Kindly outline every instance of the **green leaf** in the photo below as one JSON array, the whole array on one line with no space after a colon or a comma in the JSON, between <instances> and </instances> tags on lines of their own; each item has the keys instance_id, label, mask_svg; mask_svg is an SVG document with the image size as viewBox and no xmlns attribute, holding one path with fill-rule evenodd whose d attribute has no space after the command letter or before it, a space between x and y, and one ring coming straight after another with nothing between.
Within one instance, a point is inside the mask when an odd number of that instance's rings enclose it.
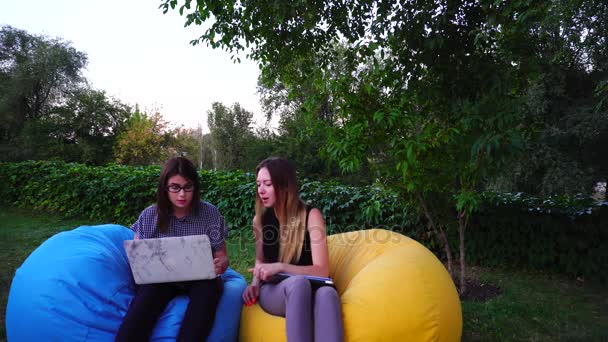
<instances>
[{"instance_id":1,"label":"green leaf","mask_svg":"<svg viewBox=\"0 0 608 342\"><path fill-rule=\"evenodd\" d=\"M374 111L373 118L374 122L379 123L384 119L384 113L381 111L376 111L375 113Z\"/></svg>"}]
</instances>

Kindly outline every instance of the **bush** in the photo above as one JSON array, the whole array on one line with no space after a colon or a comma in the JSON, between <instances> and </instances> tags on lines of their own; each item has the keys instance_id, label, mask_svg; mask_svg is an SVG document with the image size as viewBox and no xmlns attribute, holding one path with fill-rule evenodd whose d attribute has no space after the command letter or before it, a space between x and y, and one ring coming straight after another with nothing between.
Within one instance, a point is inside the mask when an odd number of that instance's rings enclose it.
<instances>
[{"instance_id":1,"label":"bush","mask_svg":"<svg viewBox=\"0 0 608 342\"><path fill-rule=\"evenodd\" d=\"M154 202L160 167L156 166L135 167L119 165L95 167L72 163L37 161L14 163L0 163L1 201L14 206L49 210L68 217L81 217L130 225L143 209ZM333 183L311 182L305 180L301 187L301 197L310 204L321 209L326 219L329 233L340 232L380 226L406 233L418 223L416 215L400 203L396 194L378 187L348 187ZM255 178L253 174L236 171L204 171L199 172L201 181L201 198L217 206L232 229L249 228L254 214L255 196Z\"/></svg>"},{"instance_id":2,"label":"bush","mask_svg":"<svg viewBox=\"0 0 608 342\"><path fill-rule=\"evenodd\" d=\"M160 171L160 167L130 167L118 165L111 165L103 167L94 167L75 163L53 162L28 161L17 163L0 163L0 182L5 185L2 192L2 198L3 202L20 207L39 209L55 212L67 217L81 217L96 220L107 220L123 224L127 224L135 220L143 208L154 202L155 196L155 187Z\"/></svg>"},{"instance_id":3,"label":"bush","mask_svg":"<svg viewBox=\"0 0 608 342\"><path fill-rule=\"evenodd\" d=\"M597 202L585 197L562 197L538 198L515 194L487 192L482 194L480 210L473 215L466 241L467 260L476 265L521 267L549 270L592 279L608 280L608 251L605 247L608 233L608 202ZM79 164L59 162L28 161L16 163L0 163L0 201L9 205L53 211L67 217L79 217L130 225L144 208L155 202L155 195L160 166L133 167L118 165L95 167ZM302 199L323 212L329 234L378 227L400 232L420 241L442 256L442 251L436 241L428 238L429 234L416 209L406 206L395 192L378 186L351 187L332 182L311 181L304 179L300 190ZM217 206L231 229L250 229L255 205L255 176L250 173L206 170L200 172L201 184L201 198ZM458 246L457 229L449 229L451 245Z\"/></svg>"},{"instance_id":4,"label":"bush","mask_svg":"<svg viewBox=\"0 0 608 342\"><path fill-rule=\"evenodd\" d=\"M483 194L482 205L479 212L474 215L466 244L468 260L475 264L489 266L508 266L560 272L576 277L599 280L603 282L608 281L608 251L606 244L608 237L608 202L595 202L592 198L583 196L554 196L547 198L541 198L520 194L487 192Z\"/></svg>"}]
</instances>

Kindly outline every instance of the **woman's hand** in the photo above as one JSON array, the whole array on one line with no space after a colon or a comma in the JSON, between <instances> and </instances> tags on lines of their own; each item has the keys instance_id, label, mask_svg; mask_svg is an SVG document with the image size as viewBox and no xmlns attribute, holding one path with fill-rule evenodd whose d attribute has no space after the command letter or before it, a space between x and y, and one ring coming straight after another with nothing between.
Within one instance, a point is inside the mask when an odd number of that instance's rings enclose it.
<instances>
[{"instance_id":1,"label":"woman's hand","mask_svg":"<svg viewBox=\"0 0 608 342\"><path fill-rule=\"evenodd\" d=\"M213 253L213 257L214 267L216 275L220 275L224 273L228 267L229 266L229 262L226 250L225 243L224 245Z\"/></svg>"},{"instance_id":2,"label":"woman's hand","mask_svg":"<svg viewBox=\"0 0 608 342\"><path fill-rule=\"evenodd\" d=\"M251 268L247 271L252 272L254 278L266 281L267 280L277 273L281 272L283 268L283 263L260 263L253 268Z\"/></svg>"},{"instance_id":3,"label":"woman's hand","mask_svg":"<svg viewBox=\"0 0 608 342\"><path fill-rule=\"evenodd\" d=\"M228 257L225 255L217 255L219 256L213 259L215 272L218 276L224 273L228 267L229 262L228 261Z\"/></svg>"},{"instance_id":4,"label":"woman's hand","mask_svg":"<svg viewBox=\"0 0 608 342\"><path fill-rule=\"evenodd\" d=\"M244 302L246 306L250 306L256 303L258 295L259 295L259 289L258 282L254 277L254 279L250 285L244 290L242 297Z\"/></svg>"}]
</instances>

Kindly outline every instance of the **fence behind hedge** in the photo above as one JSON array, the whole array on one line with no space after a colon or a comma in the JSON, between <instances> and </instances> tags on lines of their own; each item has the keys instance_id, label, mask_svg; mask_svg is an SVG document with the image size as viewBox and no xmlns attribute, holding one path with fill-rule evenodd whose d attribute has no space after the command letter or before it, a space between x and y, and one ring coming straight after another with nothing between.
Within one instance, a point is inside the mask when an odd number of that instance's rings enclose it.
<instances>
[{"instance_id":1,"label":"fence behind hedge","mask_svg":"<svg viewBox=\"0 0 608 342\"><path fill-rule=\"evenodd\" d=\"M513 194L484 193L479 211L474 215L466 236L467 259L474 264L492 266L496 265L550 270L591 279L608 280L608 202L594 202L587 198L558 197L545 199ZM0 202L21 207L49 210L65 216L77 216L100 222L110 222L130 225L143 209L154 202L157 183L160 170L159 166L132 167L117 165L97 167L61 162L29 162L0 163ZM426 226L416 210L407 207L394 192L374 186L351 187L332 182L303 181L300 190L304 200L321 209L325 217L329 234L373 227L380 227L401 232L426 244L442 256L440 248L428 238ZM255 189L254 175L241 172L201 171L201 197L219 207L231 229L250 229L254 210ZM456 227L448 227L453 252L457 252L458 238Z\"/></svg>"}]
</instances>

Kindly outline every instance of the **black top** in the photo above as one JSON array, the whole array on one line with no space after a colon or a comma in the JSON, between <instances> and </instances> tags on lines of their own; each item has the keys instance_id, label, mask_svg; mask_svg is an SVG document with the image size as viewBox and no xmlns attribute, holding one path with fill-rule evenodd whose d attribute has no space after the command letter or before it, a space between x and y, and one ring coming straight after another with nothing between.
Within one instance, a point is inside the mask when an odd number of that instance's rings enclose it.
<instances>
[{"instance_id":1,"label":"black top","mask_svg":"<svg viewBox=\"0 0 608 342\"><path fill-rule=\"evenodd\" d=\"M262 225L263 247L264 261L268 263L277 262L279 255L279 242L280 244L279 236L279 222L272 207L264 210L262 217ZM310 236L308 229L308 218L311 208L307 206L306 211L305 236L300 258L295 265L304 266L313 265L312 258Z\"/></svg>"}]
</instances>

